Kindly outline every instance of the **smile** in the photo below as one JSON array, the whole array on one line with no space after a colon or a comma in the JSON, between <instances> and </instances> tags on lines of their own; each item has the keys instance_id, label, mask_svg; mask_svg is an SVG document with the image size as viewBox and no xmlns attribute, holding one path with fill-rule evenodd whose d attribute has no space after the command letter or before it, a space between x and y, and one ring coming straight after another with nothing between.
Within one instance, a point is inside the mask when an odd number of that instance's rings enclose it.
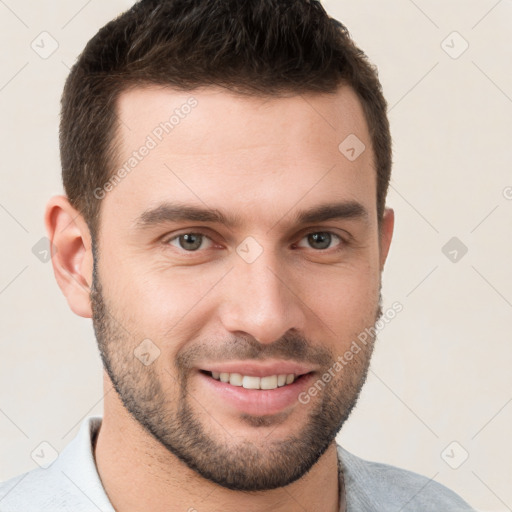
<instances>
[{"instance_id":1,"label":"smile","mask_svg":"<svg viewBox=\"0 0 512 512\"><path fill-rule=\"evenodd\" d=\"M270 390L285 386L293 383L298 376L291 374L287 374L271 375L262 377L247 375L243 375L239 373L213 372L208 372L213 379L235 386L247 389L253 389Z\"/></svg>"}]
</instances>

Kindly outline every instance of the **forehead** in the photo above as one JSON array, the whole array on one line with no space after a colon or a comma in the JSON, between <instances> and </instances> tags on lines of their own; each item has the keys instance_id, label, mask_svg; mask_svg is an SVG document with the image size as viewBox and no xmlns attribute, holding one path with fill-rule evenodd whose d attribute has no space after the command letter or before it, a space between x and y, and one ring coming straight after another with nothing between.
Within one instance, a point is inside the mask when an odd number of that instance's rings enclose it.
<instances>
[{"instance_id":1,"label":"forehead","mask_svg":"<svg viewBox=\"0 0 512 512\"><path fill-rule=\"evenodd\" d=\"M372 211L376 196L376 179L370 138L361 104L354 91L345 85L333 94L307 94L284 97L265 97L243 96L218 88L206 88L189 91L177 91L167 87L152 86L132 89L123 93L116 104L119 120L117 162L115 172L122 175L105 199L102 208L115 212L121 208L130 210L126 217L133 221L136 214L165 201L172 201L203 206L207 204L221 211L230 208L249 213L271 223L273 215L280 215L300 202L307 207L321 200L356 199Z\"/></svg>"},{"instance_id":2,"label":"forehead","mask_svg":"<svg viewBox=\"0 0 512 512\"><path fill-rule=\"evenodd\" d=\"M208 87L187 92L174 90L168 87L147 86L128 90L121 94L117 106L120 123L120 132L125 149L129 150L140 142L140 132L152 134L159 140L161 134L167 141L167 147L182 154L192 151L196 154L229 151L242 147L280 144L284 150L287 142L296 142L297 138L306 139L312 143L320 137L324 143L332 143L336 151L340 137L354 133L362 139L367 137L368 132L361 104L354 90L347 86L340 87L336 93L326 94L297 94L285 97L275 97L243 96L220 88Z\"/></svg>"}]
</instances>

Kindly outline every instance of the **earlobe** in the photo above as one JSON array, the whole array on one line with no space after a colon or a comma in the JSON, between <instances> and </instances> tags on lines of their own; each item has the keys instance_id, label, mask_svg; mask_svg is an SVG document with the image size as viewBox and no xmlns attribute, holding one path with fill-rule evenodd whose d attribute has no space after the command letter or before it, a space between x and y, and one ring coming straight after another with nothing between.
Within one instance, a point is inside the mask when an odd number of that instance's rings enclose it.
<instances>
[{"instance_id":1,"label":"earlobe","mask_svg":"<svg viewBox=\"0 0 512 512\"><path fill-rule=\"evenodd\" d=\"M394 210L390 208L385 208L383 217L381 230L380 237L380 265L381 271L383 270L387 257L392 239L394 228Z\"/></svg>"},{"instance_id":2,"label":"earlobe","mask_svg":"<svg viewBox=\"0 0 512 512\"><path fill-rule=\"evenodd\" d=\"M52 263L57 282L73 312L82 317L91 318L92 313L89 295L92 281L93 258L90 233L87 224L80 213L71 204L66 196L56 196L51 198L46 207L45 220L46 229L51 243Z\"/></svg>"}]
</instances>

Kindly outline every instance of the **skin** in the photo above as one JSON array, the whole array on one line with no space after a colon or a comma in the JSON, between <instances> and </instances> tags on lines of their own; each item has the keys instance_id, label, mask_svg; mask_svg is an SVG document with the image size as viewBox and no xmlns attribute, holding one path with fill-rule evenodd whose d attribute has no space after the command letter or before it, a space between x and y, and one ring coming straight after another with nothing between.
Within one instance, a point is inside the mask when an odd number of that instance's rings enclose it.
<instances>
[{"instance_id":1,"label":"skin","mask_svg":"<svg viewBox=\"0 0 512 512\"><path fill-rule=\"evenodd\" d=\"M355 403L367 371L373 347L363 350L306 405L296 400L277 414L243 414L207 386L197 371L213 361L240 361L259 357L266 361L292 360L299 346L304 347L303 363L309 364L317 381L365 328L373 326L379 315L381 276L392 238L394 211L386 208L379 233L376 206L376 177L370 137L359 100L351 88L343 86L333 95L312 94L282 98L241 97L220 89L206 88L188 92L152 87L134 89L121 95L117 108L121 120L118 157L120 167L169 113L193 96L199 105L102 200L100 230L97 236L95 272L92 239L85 221L64 196L55 196L48 204L45 218L50 240L57 249L52 260L56 278L74 313L93 320L102 356L111 368L104 372L104 417L94 450L98 471L110 500L118 512L142 510L199 512L339 510L336 448L334 437ZM288 485L248 492L229 488L193 469L163 443L187 439L182 427L173 438L171 430L185 404L193 420L213 443L209 453L189 451L203 470L218 456L248 469L247 479L283 464L276 475L288 474ZM167 222L140 228L136 223L142 213L166 201L219 210L240 220L238 225L230 228L220 223L191 221ZM367 218L345 218L298 225L294 217L298 212L326 203L357 200L368 212ZM299 442L325 404L332 412L320 457L314 457L300 475L290 474L299 461L293 446L306 453L311 440ZM340 153L338 145L351 133L365 143L366 150L353 162ZM147 367L132 355L143 339L151 339L161 352ZM207 237L198 251L185 251L174 236L200 232ZM236 250L248 236L256 240L262 253L250 264ZM334 233L328 250L312 246L309 233ZM141 418L150 418L148 426L137 420L137 407ZM164 439L148 432L152 425ZM227 466L219 462L214 469Z\"/></svg>"}]
</instances>

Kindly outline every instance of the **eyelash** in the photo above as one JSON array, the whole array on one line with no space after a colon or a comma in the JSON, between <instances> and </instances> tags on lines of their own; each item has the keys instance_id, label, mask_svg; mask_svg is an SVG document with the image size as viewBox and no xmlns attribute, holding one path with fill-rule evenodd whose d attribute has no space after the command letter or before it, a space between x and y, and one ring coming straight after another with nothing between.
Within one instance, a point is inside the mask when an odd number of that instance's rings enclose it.
<instances>
[{"instance_id":1,"label":"eyelash","mask_svg":"<svg viewBox=\"0 0 512 512\"><path fill-rule=\"evenodd\" d=\"M311 248L314 252L321 253L330 251L335 252L342 250L349 242L338 234L327 230L324 231L316 230L305 233L300 239L299 242L311 235L316 234L328 234L338 240L338 244L333 247L331 247L324 249L317 249ZM211 237L204 233L199 231L186 231L172 236L171 238L168 238L163 241L164 245L171 245L171 241L178 240L181 236L188 235L198 235L207 239L214 243ZM181 247L174 247L181 252L191 254L202 252L200 248L192 251L188 251Z\"/></svg>"}]
</instances>

